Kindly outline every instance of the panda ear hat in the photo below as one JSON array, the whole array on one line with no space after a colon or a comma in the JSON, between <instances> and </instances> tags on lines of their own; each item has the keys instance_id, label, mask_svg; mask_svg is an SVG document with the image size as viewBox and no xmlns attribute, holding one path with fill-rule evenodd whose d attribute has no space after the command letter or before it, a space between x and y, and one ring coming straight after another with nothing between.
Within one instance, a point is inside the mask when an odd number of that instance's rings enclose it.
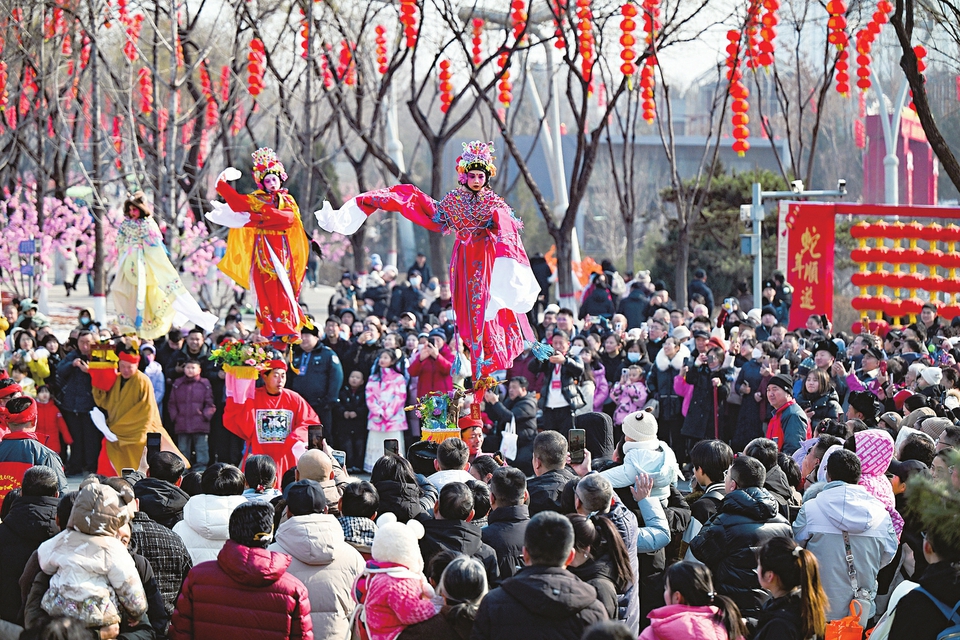
<instances>
[{"instance_id":1,"label":"panda ear hat","mask_svg":"<svg viewBox=\"0 0 960 640\"><path fill-rule=\"evenodd\" d=\"M394 514L388 512L381 515L377 520L378 530L375 536L371 551L372 558L379 563L387 562L401 565L416 573L422 573L424 566L418 542L424 535L423 525L418 521L412 519L405 524L399 522Z\"/></svg>"}]
</instances>

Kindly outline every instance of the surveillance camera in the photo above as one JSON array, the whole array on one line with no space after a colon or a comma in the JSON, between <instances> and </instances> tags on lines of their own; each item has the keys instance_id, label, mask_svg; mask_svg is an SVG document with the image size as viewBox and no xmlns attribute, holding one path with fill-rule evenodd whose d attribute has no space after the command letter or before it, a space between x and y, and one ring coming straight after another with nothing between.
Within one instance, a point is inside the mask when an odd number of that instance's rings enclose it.
<instances>
[{"instance_id":1,"label":"surveillance camera","mask_svg":"<svg viewBox=\"0 0 960 640\"><path fill-rule=\"evenodd\" d=\"M791 188L794 193L801 193L804 189L803 180L795 180L791 182Z\"/></svg>"},{"instance_id":2,"label":"surveillance camera","mask_svg":"<svg viewBox=\"0 0 960 640\"><path fill-rule=\"evenodd\" d=\"M846 190L846 180L844 179L839 179L838 182L838 191L843 192L847 191Z\"/></svg>"}]
</instances>

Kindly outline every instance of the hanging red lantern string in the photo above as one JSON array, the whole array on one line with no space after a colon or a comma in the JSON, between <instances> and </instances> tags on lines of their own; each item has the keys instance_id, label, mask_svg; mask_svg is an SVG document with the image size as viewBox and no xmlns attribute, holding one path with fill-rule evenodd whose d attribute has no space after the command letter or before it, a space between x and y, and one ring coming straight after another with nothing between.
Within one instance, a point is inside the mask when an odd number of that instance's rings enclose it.
<instances>
[{"instance_id":1,"label":"hanging red lantern string","mask_svg":"<svg viewBox=\"0 0 960 640\"><path fill-rule=\"evenodd\" d=\"M111 141L117 156L115 163L118 170L122 169L121 155L123 150L122 131L122 122L120 116L114 116L112 126L112 130Z\"/></svg>"},{"instance_id":2,"label":"hanging red lantern string","mask_svg":"<svg viewBox=\"0 0 960 640\"><path fill-rule=\"evenodd\" d=\"M324 52L319 56L323 85L324 89L328 90L333 87L335 81L332 73L329 67L328 57L333 47L327 43L324 47Z\"/></svg>"},{"instance_id":3,"label":"hanging red lantern string","mask_svg":"<svg viewBox=\"0 0 960 640\"><path fill-rule=\"evenodd\" d=\"M636 73L637 68L634 62L637 56L634 47L636 43L636 39L633 33L636 28L636 23L633 18L638 14L636 5L629 2L621 6L621 15L624 17L620 24L621 32L620 43L622 47L620 56L622 60L621 71L628 79L628 86L632 91L632 76Z\"/></svg>"},{"instance_id":4,"label":"hanging red lantern string","mask_svg":"<svg viewBox=\"0 0 960 640\"><path fill-rule=\"evenodd\" d=\"M231 135L236 136L241 130L243 125L244 115L242 104L237 104L234 111L234 115L230 129Z\"/></svg>"},{"instance_id":5,"label":"hanging red lantern string","mask_svg":"<svg viewBox=\"0 0 960 640\"><path fill-rule=\"evenodd\" d=\"M757 63L766 69L773 64L775 48L775 40L777 33L777 26L779 22L778 13L780 6L779 0L763 0L762 4L764 11L760 19L760 41L758 46Z\"/></svg>"},{"instance_id":6,"label":"hanging red lantern string","mask_svg":"<svg viewBox=\"0 0 960 640\"><path fill-rule=\"evenodd\" d=\"M137 44L144 19L142 15L137 14L133 19L129 21L125 31L126 35L126 41L123 50L125 57L131 62L136 61L138 55L137 48Z\"/></svg>"},{"instance_id":7,"label":"hanging red lantern string","mask_svg":"<svg viewBox=\"0 0 960 640\"><path fill-rule=\"evenodd\" d=\"M743 157L750 147L749 141L748 116L749 104L747 100L749 93L747 88L742 81L741 62L741 42L743 34L735 30L730 30L727 34L728 44L726 48L727 56L725 64L727 68L726 76L729 82L729 93L732 100L731 107L734 142L732 148L739 156Z\"/></svg>"},{"instance_id":8,"label":"hanging red lantern string","mask_svg":"<svg viewBox=\"0 0 960 640\"><path fill-rule=\"evenodd\" d=\"M148 116L152 113L153 101L153 89L152 76L150 70L144 67L138 70L138 83L140 98L139 105L139 109L142 115Z\"/></svg>"},{"instance_id":9,"label":"hanging red lantern string","mask_svg":"<svg viewBox=\"0 0 960 640\"><path fill-rule=\"evenodd\" d=\"M447 113L452 102L453 98L453 86L450 80L452 76L450 70L450 62L447 60L441 60L439 64L439 83L440 99L441 105L439 110L443 113Z\"/></svg>"},{"instance_id":10,"label":"hanging red lantern string","mask_svg":"<svg viewBox=\"0 0 960 640\"><path fill-rule=\"evenodd\" d=\"M563 29L563 18L566 12L567 6L563 0L551 0L551 5L554 16L555 34L554 47L559 50L565 50L566 46L566 41Z\"/></svg>"},{"instance_id":11,"label":"hanging red lantern string","mask_svg":"<svg viewBox=\"0 0 960 640\"><path fill-rule=\"evenodd\" d=\"M513 37L518 44L525 35L527 23L527 14L525 0L512 0L511 5L511 21Z\"/></svg>"},{"instance_id":12,"label":"hanging red lantern string","mask_svg":"<svg viewBox=\"0 0 960 640\"><path fill-rule=\"evenodd\" d=\"M67 33L63 38L61 46L61 54L65 57L71 57L73 52L72 51L72 45L71 36ZM72 76L72 73L68 73L68 76ZM67 62L73 62L71 60Z\"/></svg>"},{"instance_id":13,"label":"hanging red lantern string","mask_svg":"<svg viewBox=\"0 0 960 640\"><path fill-rule=\"evenodd\" d=\"M377 25L375 29L376 36L375 40L376 48L376 59L378 67L378 72L383 76L388 70L388 65L386 41L385 35L386 31L385 27L382 25Z\"/></svg>"},{"instance_id":14,"label":"hanging red lantern string","mask_svg":"<svg viewBox=\"0 0 960 640\"><path fill-rule=\"evenodd\" d=\"M251 41L248 56L248 91L255 99L262 91L264 86L265 58L265 50L263 42L259 38L255 38Z\"/></svg>"},{"instance_id":15,"label":"hanging red lantern string","mask_svg":"<svg viewBox=\"0 0 960 640\"><path fill-rule=\"evenodd\" d=\"M751 0L749 4L743 31L743 40L744 46L743 55L744 63L748 69L756 69L760 64L758 59L759 53L760 36L759 34L760 12L762 5L761 0Z\"/></svg>"},{"instance_id":16,"label":"hanging red lantern string","mask_svg":"<svg viewBox=\"0 0 960 640\"><path fill-rule=\"evenodd\" d=\"M594 38L592 16L592 11L590 5L590 0L576 0L578 22L577 26L579 51L581 58L581 69L584 80L588 83L588 95L592 95L593 88L592 77L592 71L594 60Z\"/></svg>"},{"instance_id":17,"label":"hanging red lantern string","mask_svg":"<svg viewBox=\"0 0 960 640\"><path fill-rule=\"evenodd\" d=\"M846 32L847 25L845 15L847 11L846 3L842 0L830 0L827 4L826 8L827 12L830 16L828 20L828 42L836 46L838 50L842 49L850 42Z\"/></svg>"},{"instance_id":18,"label":"hanging red lantern string","mask_svg":"<svg viewBox=\"0 0 960 640\"><path fill-rule=\"evenodd\" d=\"M89 37L86 33L83 33L82 44L80 55L81 70L86 68L89 62L91 49L91 41Z\"/></svg>"},{"instance_id":19,"label":"hanging red lantern string","mask_svg":"<svg viewBox=\"0 0 960 640\"><path fill-rule=\"evenodd\" d=\"M918 45L912 48L917 58L917 66L919 74L923 74L926 68L926 65L924 60L927 54L926 48L921 45ZM916 112L916 107L913 101L913 92L911 89L909 93L911 99L908 107L913 111Z\"/></svg>"},{"instance_id":20,"label":"hanging red lantern string","mask_svg":"<svg viewBox=\"0 0 960 640\"><path fill-rule=\"evenodd\" d=\"M482 61L482 35L484 24L484 20L481 18L473 18L471 22L472 32L472 62L474 66L479 66Z\"/></svg>"},{"instance_id":21,"label":"hanging red lantern string","mask_svg":"<svg viewBox=\"0 0 960 640\"><path fill-rule=\"evenodd\" d=\"M310 26L303 8L301 7L299 10L302 17L299 33L299 37L301 50L301 57L306 60L309 56L310 42Z\"/></svg>"},{"instance_id":22,"label":"hanging red lantern string","mask_svg":"<svg viewBox=\"0 0 960 640\"><path fill-rule=\"evenodd\" d=\"M654 97L654 91L655 81L654 68L657 63L655 56L648 56L645 60L641 70L640 85L642 101L642 117L648 124L652 124L655 119L656 111L656 105Z\"/></svg>"},{"instance_id":23,"label":"hanging red lantern string","mask_svg":"<svg viewBox=\"0 0 960 640\"><path fill-rule=\"evenodd\" d=\"M221 69L219 84L220 82L220 93L222 102L227 103L229 99L230 86L231 70L230 66L224 64Z\"/></svg>"},{"instance_id":24,"label":"hanging red lantern string","mask_svg":"<svg viewBox=\"0 0 960 640\"><path fill-rule=\"evenodd\" d=\"M497 63L499 69L503 70L501 78L498 84L498 100L505 108L509 108L512 98L512 85L510 81L510 71L504 69L509 59L509 52L504 52L499 55Z\"/></svg>"},{"instance_id":25,"label":"hanging red lantern string","mask_svg":"<svg viewBox=\"0 0 960 640\"><path fill-rule=\"evenodd\" d=\"M846 97L849 93L850 88L849 83L849 64L848 60L849 56L849 51L846 47L838 53L837 63L835 63L836 73L836 80L835 89L840 95Z\"/></svg>"},{"instance_id":26,"label":"hanging red lantern string","mask_svg":"<svg viewBox=\"0 0 960 640\"><path fill-rule=\"evenodd\" d=\"M400 0L400 22L404 27L403 33L405 37L406 48L411 48L415 47L417 39L417 26L416 13L417 9L416 0Z\"/></svg>"}]
</instances>

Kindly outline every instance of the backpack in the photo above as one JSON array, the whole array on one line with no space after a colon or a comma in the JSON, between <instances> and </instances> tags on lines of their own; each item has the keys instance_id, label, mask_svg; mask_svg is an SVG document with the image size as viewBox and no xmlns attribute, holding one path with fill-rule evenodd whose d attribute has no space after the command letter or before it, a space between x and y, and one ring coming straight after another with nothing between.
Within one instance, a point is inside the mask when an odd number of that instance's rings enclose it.
<instances>
[{"instance_id":1,"label":"backpack","mask_svg":"<svg viewBox=\"0 0 960 640\"><path fill-rule=\"evenodd\" d=\"M955 640L960 639L960 614L957 609L960 609L960 600L951 609L935 597L922 587L919 586L914 590L927 596L937 607L947 620L948 626L937 635L937 640Z\"/></svg>"}]
</instances>

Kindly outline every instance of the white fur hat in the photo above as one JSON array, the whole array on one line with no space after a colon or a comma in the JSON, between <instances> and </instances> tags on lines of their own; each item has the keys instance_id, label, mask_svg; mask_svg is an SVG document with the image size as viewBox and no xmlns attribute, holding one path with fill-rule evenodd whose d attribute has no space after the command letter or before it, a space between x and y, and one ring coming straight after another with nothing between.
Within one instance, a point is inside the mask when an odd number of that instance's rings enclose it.
<instances>
[{"instance_id":1,"label":"white fur hat","mask_svg":"<svg viewBox=\"0 0 960 640\"><path fill-rule=\"evenodd\" d=\"M424 566L418 542L424 536L424 527L419 521L410 519L406 524L399 523L395 515L388 512L380 516L377 520L378 530L375 535L371 551L372 558L379 562L386 562L397 563L417 573L422 573Z\"/></svg>"}]
</instances>

